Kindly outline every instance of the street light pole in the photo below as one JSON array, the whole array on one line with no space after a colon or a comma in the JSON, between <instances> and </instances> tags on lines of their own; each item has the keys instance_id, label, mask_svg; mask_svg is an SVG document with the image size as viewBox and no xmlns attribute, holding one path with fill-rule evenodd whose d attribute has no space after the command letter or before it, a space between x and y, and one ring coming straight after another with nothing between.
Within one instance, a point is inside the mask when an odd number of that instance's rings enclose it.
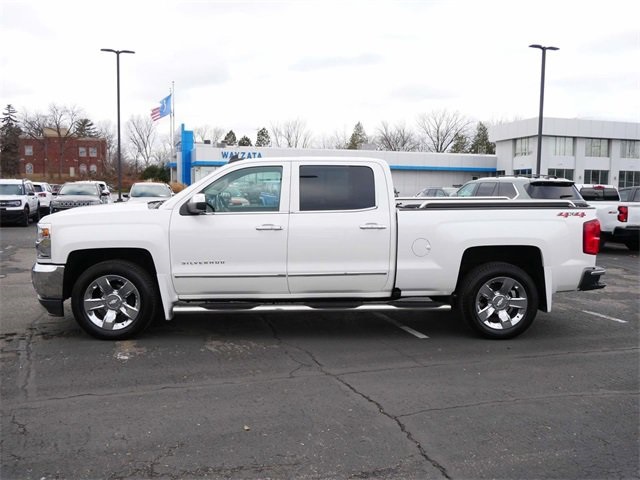
<instances>
[{"instance_id":1,"label":"street light pole","mask_svg":"<svg viewBox=\"0 0 640 480\"><path fill-rule=\"evenodd\" d=\"M122 53L134 54L134 51L126 50L102 49L100 50L106 52L111 52L116 54L117 64L117 146L118 168L118 197L117 202L122 202L122 182L121 149L121 139L120 116L120 82L119 55Z\"/></svg>"},{"instance_id":2,"label":"street light pole","mask_svg":"<svg viewBox=\"0 0 640 480\"><path fill-rule=\"evenodd\" d=\"M548 50L559 50L559 47L549 46L542 46L538 44L533 44L528 47L540 49L542 53L541 80L540 93L539 112L538 125L537 148L536 173L540 175L541 171L541 156L542 138L543 116L544 94L545 74L546 52Z\"/></svg>"}]
</instances>

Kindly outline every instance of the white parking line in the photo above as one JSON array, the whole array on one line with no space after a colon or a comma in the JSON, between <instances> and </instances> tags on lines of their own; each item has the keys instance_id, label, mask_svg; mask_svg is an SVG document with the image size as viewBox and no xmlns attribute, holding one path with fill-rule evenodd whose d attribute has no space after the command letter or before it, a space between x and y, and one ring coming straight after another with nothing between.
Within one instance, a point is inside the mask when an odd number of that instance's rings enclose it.
<instances>
[{"instance_id":1,"label":"white parking line","mask_svg":"<svg viewBox=\"0 0 640 480\"><path fill-rule=\"evenodd\" d=\"M420 339L427 339L430 338L426 335L400 323L391 318L386 315L381 313L375 314L380 318L414 336Z\"/></svg>"},{"instance_id":2,"label":"white parking line","mask_svg":"<svg viewBox=\"0 0 640 480\"><path fill-rule=\"evenodd\" d=\"M613 317L605 315L595 312L584 310L580 310L584 313L603 318L617 322L622 323L628 323L627 321L623 320Z\"/></svg>"}]
</instances>

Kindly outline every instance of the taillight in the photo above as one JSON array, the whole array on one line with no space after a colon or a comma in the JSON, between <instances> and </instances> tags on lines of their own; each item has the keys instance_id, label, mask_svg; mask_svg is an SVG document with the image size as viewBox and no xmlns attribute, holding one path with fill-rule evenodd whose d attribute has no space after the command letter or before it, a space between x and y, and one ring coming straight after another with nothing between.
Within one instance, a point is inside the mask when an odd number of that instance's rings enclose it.
<instances>
[{"instance_id":1,"label":"taillight","mask_svg":"<svg viewBox=\"0 0 640 480\"><path fill-rule=\"evenodd\" d=\"M628 220L628 206L618 206L618 213L617 217L618 221L623 222L627 222Z\"/></svg>"},{"instance_id":2,"label":"taillight","mask_svg":"<svg viewBox=\"0 0 640 480\"><path fill-rule=\"evenodd\" d=\"M583 253L588 254L595 255L599 252L600 238L600 225L599 220L595 219L585 222L583 225Z\"/></svg>"}]
</instances>

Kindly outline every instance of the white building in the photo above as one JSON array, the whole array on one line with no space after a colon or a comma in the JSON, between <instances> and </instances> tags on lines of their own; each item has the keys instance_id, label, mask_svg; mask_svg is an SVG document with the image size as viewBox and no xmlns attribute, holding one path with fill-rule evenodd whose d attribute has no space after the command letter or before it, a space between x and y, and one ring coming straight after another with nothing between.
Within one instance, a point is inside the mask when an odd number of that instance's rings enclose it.
<instances>
[{"instance_id":1,"label":"white building","mask_svg":"<svg viewBox=\"0 0 640 480\"><path fill-rule=\"evenodd\" d=\"M188 185L227 163L235 154L240 158L260 158L298 156L358 156L380 158L389 164L396 188L402 196L411 196L428 186L458 186L475 178L500 174L530 174L536 172L536 161L538 118L534 118L495 126L489 129L490 140L496 144L496 155L360 150L309 149L264 147L219 147L204 143L195 143L193 133L182 126L176 163L170 164L173 179ZM630 123L573 119L545 118L543 124L541 173L572 179L577 183L596 183L613 184L620 187L640 185L640 123Z\"/></svg>"},{"instance_id":2,"label":"white building","mask_svg":"<svg viewBox=\"0 0 640 480\"><path fill-rule=\"evenodd\" d=\"M387 161L391 169L395 187L402 196L411 196L428 186L459 186L468 181L477 177L495 175L496 167L496 155L461 154L418 152L407 152L364 150L286 148L268 147L243 147L233 146L222 148L209 144L193 142L193 132L184 129L183 124L181 132L177 164L171 164L173 179L188 185L200 179L226 163L236 154L240 159L249 158L265 158L299 156L368 157L379 158Z\"/></svg>"},{"instance_id":3,"label":"white building","mask_svg":"<svg viewBox=\"0 0 640 480\"><path fill-rule=\"evenodd\" d=\"M549 118L543 118L543 129L540 173L573 179L576 183L593 183L612 184L619 187L640 185L640 123L632 123L592 120ZM494 126L489 129L490 140L496 144L497 174L536 173L538 118L524 120Z\"/></svg>"}]
</instances>

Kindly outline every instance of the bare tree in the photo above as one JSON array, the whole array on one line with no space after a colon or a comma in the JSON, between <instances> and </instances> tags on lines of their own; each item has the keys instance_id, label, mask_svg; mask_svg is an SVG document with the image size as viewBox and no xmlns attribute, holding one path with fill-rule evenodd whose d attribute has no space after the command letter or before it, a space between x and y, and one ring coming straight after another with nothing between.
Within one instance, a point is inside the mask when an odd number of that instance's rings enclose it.
<instances>
[{"instance_id":1,"label":"bare tree","mask_svg":"<svg viewBox=\"0 0 640 480\"><path fill-rule=\"evenodd\" d=\"M106 155L102 160L102 170L107 177L111 178L115 178L117 171L117 137L116 128L110 120L98 122L96 126L98 133L98 137L104 139L106 142Z\"/></svg>"},{"instance_id":2,"label":"bare tree","mask_svg":"<svg viewBox=\"0 0 640 480\"><path fill-rule=\"evenodd\" d=\"M129 150L133 158L134 164L134 170L137 174L139 170L139 161L141 160L144 168L150 166L155 157L154 150L157 136L155 127L152 119L147 116L132 116L127 123L126 127L129 145Z\"/></svg>"},{"instance_id":3,"label":"bare tree","mask_svg":"<svg viewBox=\"0 0 640 480\"><path fill-rule=\"evenodd\" d=\"M154 153L154 157L157 159L158 163L163 165L168 163L172 161L172 150L171 139L169 135L165 135L160 137L159 145L155 148Z\"/></svg>"},{"instance_id":4,"label":"bare tree","mask_svg":"<svg viewBox=\"0 0 640 480\"><path fill-rule=\"evenodd\" d=\"M447 152L454 142L457 134L468 136L468 132L472 124L471 120L463 116L458 112L450 112L446 110L441 110L433 111L427 114L423 114L418 117L417 122L418 128L421 135L422 149L432 152Z\"/></svg>"},{"instance_id":5,"label":"bare tree","mask_svg":"<svg viewBox=\"0 0 640 480\"><path fill-rule=\"evenodd\" d=\"M306 128L306 121L299 119L290 120L280 124L276 123L271 125L271 131L273 139L273 143L276 147L299 148L310 148L312 141L312 135Z\"/></svg>"},{"instance_id":6,"label":"bare tree","mask_svg":"<svg viewBox=\"0 0 640 480\"><path fill-rule=\"evenodd\" d=\"M318 147L324 149L346 149L348 145L349 141L349 135L345 130L341 131L337 130L330 136L324 135L321 137L318 143Z\"/></svg>"},{"instance_id":7,"label":"bare tree","mask_svg":"<svg viewBox=\"0 0 640 480\"><path fill-rule=\"evenodd\" d=\"M213 145L217 144L224 136L227 131L221 127L213 127L210 125L202 125L194 128L194 141L203 143L207 140L210 140Z\"/></svg>"},{"instance_id":8,"label":"bare tree","mask_svg":"<svg viewBox=\"0 0 640 480\"><path fill-rule=\"evenodd\" d=\"M377 130L375 141L377 145L381 150L396 151L417 151L419 144L415 134L402 123L396 124L396 126L392 127L386 122L382 122L380 126Z\"/></svg>"},{"instance_id":9,"label":"bare tree","mask_svg":"<svg viewBox=\"0 0 640 480\"><path fill-rule=\"evenodd\" d=\"M47 115L38 112L34 113L24 112L20 121L20 123L23 133L35 142L43 153L45 173L46 177L50 175L50 165L48 153L48 143L45 137L45 130L48 124Z\"/></svg>"},{"instance_id":10,"label":"bare tree","mask_svg":"<svg viewBox=\"0 0 640 480\"><path fill-rule=\"evenodd\" d=\"M74 125L84 114L80 108L75 106L68 107L55 104L51 104L49 107L48 119L49 127L53 129L58 139L58 178L62 177L63 160L69 139L74 137Z\"/></svg>"}]
</instances>

